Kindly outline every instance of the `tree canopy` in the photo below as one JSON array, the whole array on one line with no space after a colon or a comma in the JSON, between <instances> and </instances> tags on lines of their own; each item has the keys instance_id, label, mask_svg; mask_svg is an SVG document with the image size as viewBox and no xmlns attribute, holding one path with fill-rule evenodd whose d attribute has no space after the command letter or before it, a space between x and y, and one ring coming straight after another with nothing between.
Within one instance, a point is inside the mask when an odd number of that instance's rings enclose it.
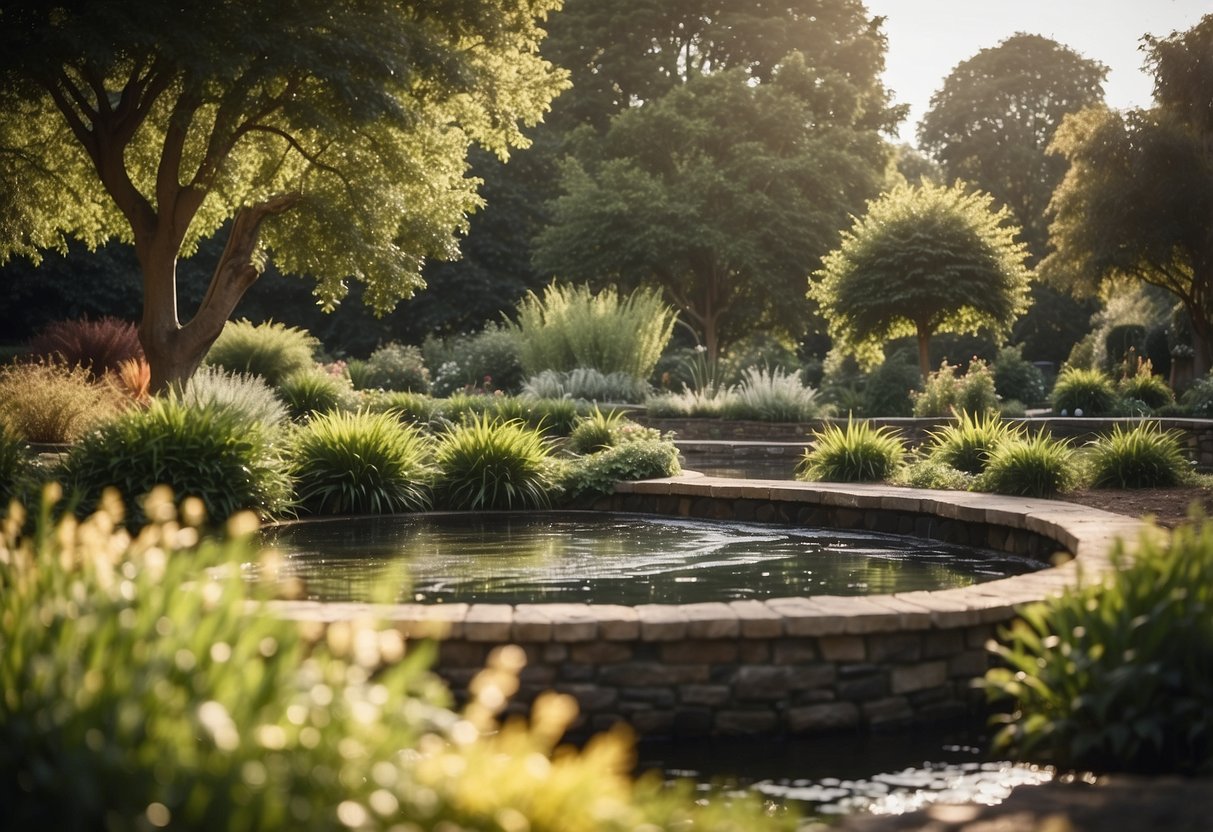
<instances>
[{"instance_id":1,"label":"tree canopy","mask_svg":"<svg viewBox=\"0 0 1213 832\"><path fill-rule=\"evenodd\" d=\"M157 387L190 375L269 255L286 272L315 277L318 302L330 307L345 296L350 278L365 283L367 303L384 312L421 285L419 270L427 257L453 257L467 213L478 205L477 180L467 174L466 150L475 142L502 156L525 141L520 128L537 120L561 85L561 75L538 56L540 21L557 0L436 0L424 3L336 0L283 3L255 0L176 5L110 0L71 5L31 0L0 6L0 259L64 247L70 237L94 246L114 237L133 244L144 280L141 337ZM178 323L174 273L176 260L230 220L231 231L201 307L189 322Z\"/></svg>"},{"instance_id":2,"label":"tree canopy","mask_svg":"<svg viewBox=\"0 0 1213 832\"><path fill-rule=\"evenodd\" d=\"M828 255L810 285L809 294L819 302L835 342L871 364L880 359L885 341L908 335L917 336L920 368L924 378L930 373L929 340L937 332L975 332L984 327L1003 334L1026 308L1031 273L1025 265L1026 247L1014 238L1018 231L1007 209L994 210L992 197L959 186L945 187L924 183L918 186L900 185L869 204L868 209L843 236L842 244Z\"/></svg>"},{"instance_id":3,"label":"tree canopy","mask_svg":"<svg viewBox=\"0 0 1213 832\"><path fill-rule=\"evenodd\" d=\"M1161 39L1145 38L1149 64L1155 73L1155 108L1119 113L1096 107L1066 119L1052 146L1070 166L1052 201L1051 241L1055 249L1040 266L1047 279L1077 290L1089 291L1121 279L1138 280L1166 289L1178 298L1191 319L1198 374L1213 368L1213 101L1208 93L1213 87L1213 15L1206 16L1190 30Z\"/></svg>"}]
</instances>

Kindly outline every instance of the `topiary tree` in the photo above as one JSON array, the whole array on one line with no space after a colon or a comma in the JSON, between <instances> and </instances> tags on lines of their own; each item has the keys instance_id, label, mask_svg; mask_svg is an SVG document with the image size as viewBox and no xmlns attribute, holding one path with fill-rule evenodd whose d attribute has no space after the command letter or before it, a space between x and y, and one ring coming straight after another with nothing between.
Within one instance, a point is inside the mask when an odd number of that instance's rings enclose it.
<instances>
[{"instance_id":1,"label":"topiary tree","mask_svg":"<svg viewBox=\"0 0 1213 832\"><path fill-rule=\"evenodd\" d=\"M36 258L44 248L64 249L70 237L95 247L113 237L133 243L142 276L143 306L140 335L156 391L189 377L261 271L268 251L283 272L316 276L319 303L330 308L345 296L349 277L367 284L365 301L384 313L422 284L419 272L426 259L453 257L468 212L478 206L477 180L466 175L468 147L474 142L502 156L524 142L519 125L536 122L561 83L559 74L537 55L541 20L555 0L406 2L322 0L166 4L103 0L82 4L13 0L0 8L0 263L15 253ZM176 261L227 223L227 240L198 311L183 325L178 320Z\"/></svg>"},{"instance_id":2,"label":"topiary tree","mask_svg":"<svg viewBox=\"0 0 1213 832\"><path fill-rule=\"evenodd\" d=\"M925 184L899 186L869 204L866 215L855 220L839 248L830 253L810 283L809 295L819 302L835 342L873 364L880 358L885 341L907 335L917 335L920 370L924 379L930 374L929 341L936 332L974 332L987 327L1002 335L1026 308L1031 273L1024 264L1027 253L1005 209L994 211L989 195L967 192L960 184L948 187Z\"/></svg>"}]
</instances>

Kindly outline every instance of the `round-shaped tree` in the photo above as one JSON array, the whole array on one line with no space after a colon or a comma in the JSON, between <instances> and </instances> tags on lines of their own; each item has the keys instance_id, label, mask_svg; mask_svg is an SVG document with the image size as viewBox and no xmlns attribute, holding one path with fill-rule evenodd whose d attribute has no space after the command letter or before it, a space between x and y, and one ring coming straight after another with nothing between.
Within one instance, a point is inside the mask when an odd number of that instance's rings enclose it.
<instances>
[{"instance_id":1,"label":"round-shaped tree","mask_svg":"<svg viewBox=\"0 0 1213 832\"><path fill-rule=\"evenodd\" d=\"M961 184L945 187L923 183L916 186L900 185L869 204L866 215L858 218L810 281L809 295L819 302L834 342L863 359L877 360L887 339L916 335L923 378L930 372L929 340L937 332L973 332L986 327L1002 335L1026 308L1031 271L1025 266L1026 248L1016 237L1018 230L1005 209L994 211L989 195L966 191Z\"/></svg>"}]
</instances>

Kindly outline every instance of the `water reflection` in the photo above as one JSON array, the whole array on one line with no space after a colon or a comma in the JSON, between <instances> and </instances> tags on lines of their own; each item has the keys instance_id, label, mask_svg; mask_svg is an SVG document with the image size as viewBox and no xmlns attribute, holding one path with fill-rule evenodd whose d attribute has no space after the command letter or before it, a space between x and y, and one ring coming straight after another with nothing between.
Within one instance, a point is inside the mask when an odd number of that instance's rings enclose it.
<instances>
[{"instance_id":1,"label":"water reflection","mask_svg":"<svg viewBox=\"0 0 1213 832\"><path fill-rule=\"evenodd\" d=\"M263 582L301 585L303 597L325 601L386 601L518 603L552 601L635 604L821 595L857 595L952 588L1030 571L1040 565L1025 558L913 538L761 524L730 523L593 512L435 514L343 519L282 525L264 531L264 543L277 567L249 566L250 576Z\"/></svg>"}]
</instances>

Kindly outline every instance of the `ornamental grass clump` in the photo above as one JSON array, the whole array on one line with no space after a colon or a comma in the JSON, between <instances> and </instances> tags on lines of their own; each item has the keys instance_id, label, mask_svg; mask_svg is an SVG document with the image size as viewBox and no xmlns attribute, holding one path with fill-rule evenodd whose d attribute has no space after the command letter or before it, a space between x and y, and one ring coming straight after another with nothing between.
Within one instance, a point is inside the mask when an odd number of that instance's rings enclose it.
<instances>
[{"instance_id":1,"label":"ornamental grass clump","mask_svg":"<svg viewBox=\"0 0 1213 832\"><path fill-rule=\"evenodd\" d=\"M501 422L489 416L474 415L439 438L435 453L436 473L434 482L435 502L439 508L463 510L520 509L548 506L551 484L548 444L542 433L518 421Z\"/></svg>"},{"instance_id":2,"label":"ornamental grass clump","mask_svg":"<svg viewBox=\"0 0 1213 832\"><path fill-rule=\"evenodd\" d=\"M278 385L276 393L286 406L291 418L298 421L319 413L354 408L357 397L347 377L330 374L318 368L295 372L288 376Z\"/></svg>"},{"instance_id":3,"label":"ornamental grass clump","mask_svg":"<svg viewBox=\"0 0 1213 832\"><path fill-rule=\"evenodd\" d=\"M418 428L402 424L392 413L350 413L334 411L315 416L292 435L290 445L291 470L295 481L295 500L300 511L313 514L378 514L426 510L430 507L431 444Z\"/></svg>"},{"instance_id":4,"label":"ornamental grass clump","mask_svg":"<svg viewBox=\"0 0 1213 832\"><path fill-rule=\"evenodd\" d=\"M992 413L973 415L966 411L959 411L954 422L928 433L929 439L924 450L931 459L948 465L960 471L974 475L982 473L988 464L991 453L1003 443L1020 438L1022 430L1004 421Z\"/></svg>"},{"instance_id":5,"label":"ornamental grass clump","mask_svg":"<svg viewBox=\"0 0 1213 832\"><path fill-rule=\"evenodd\" d=\"M143 359L144 355L136 324L107 315L96 320L69 320L50 323L30 340L29 354L51 361L56 361L86 368L94 381L109 373L116 373L123 362Z\"/></svg>"},{"instance_id":6,"label":"ornamental grass clump","mask_svg":"<svg viewBox=\"0 0 1213 832\"><path fill-rule=\"evenodd\" d=\"M544 290L542 298L530 291L518 305L516 326L519 337L519 358L527 376L534 376L545 370L570 371L579 368L593 368L605 374L621 372L639 380L648 379L672 334L677 315L661 298L660 290L639 289L623 297L613 286L595 294L586 286L563 286L553 283Z\"/></svg>"},{"instance_id":7,"label":"ornamental grass clump","mask_svg":"<svg viewBox=\"0 0 1213 832\"><path fill-rule=\"evenodd\" d=\"M203 366L186 382L183 388L169 392L171 396L187 407L198 409L216 408L230 411L245 421L271 427L282 425L287 421L288 413L286 406L261 376L226 370L218 366Z\"/></svg>"},{"instance_id":8,"label":"ornamental grass clump","mask_svg":"<svg viewBox=\"0 0 1213 832\"><path fill-rule=\"evenodd\" d=\"M1065 416L1101 416L1110 414L1117 408L1118 398L1112 379L1101 370L1066 367L1056 379L1051 396L1051 406L1054 414Z\"/></svg>"},{"instance_id":9,"label":"ornamental grass clump","mask_svg":"<svg viewBox=\"0 0 1213 832\"><path fill-rule=\"evenodd\" d=\"M199 497L211 521L220 524L237 511L250 510L268 518L287 509L291 495L291 481L282 459L277 432L250 421L234 410L215 406L192 407L174 398L153 398L145 408L132 409L99 424L73 447L63 463L62 476L81 516L93 512L106 488L115 488L133 502L128 522L133 529L146 522L136 502L158 485L168 485L180 498Z\"/></svg>"},{"instance_id":10,"label":"ornamental grass clump","mask_svg":"<svg viewBox=\"0 0 1213 832\"><path fill-rule=\"evenodd\" d=\"M76 441L100 421L117 413L130 404L130 400L113 385L93 382L88 369L56 362L13 363L0 368L0 421L6 422L13 433L28 442L47 443L68 443Z\"/></svg>"},{"instance_id":11,"label":"ornamental grass clump","mask_svg":"<svg viewBox=\"0 0 1213 832\"><path fill-rule=\"evenodd\" d=\"M923 390L912 394L914 417L934 417L947 416L954 412L963 412L982 415L999 411L999 403L995 387L994 376L988 364L974 357L963 377L957 375L958 366L948 365L945 359L938 371L932 373L926 381Z\"/></svg>"},{"instance_id":12,"label":"ornamental grass clump","mask_svg":"<svg viewBox=\"0 0 1213 832\"><path fill-rule=\"evenodd\" d=\"M625 412L619 410L603 412L596 406L588 416L580 418L568 438L567 448L575 454L588 454L608 448L614 444L615 432L626 420Z\"/></svg>"},{"instance_id":13,"label":"ornamental grass clump","mask_svg":"<svg viewBox=\"0 0 1213 832\"><path fill-rule=\"evenodd\" d=\"M1056 439L1043 432L1028 436L1021 436L1001 443L989 453L985 469L975 482L975 487L979 490L1011 495L1033 497L1052 497L1073 487L1077 481L1075 453L1066 441Z\"/></svg>"},{"instance_id":14,"label":"ornamental grass clump","mask_svg":"<svg viewBox=\"0 0 1213 832\"><path fill-rule=\"evenodd\" d=\"M1028 759L1084 771L1213 775L1213 522L1200 517L1165 536L1153 528L1142 534L1134 547L1118 540L1112 554L1113 569L1096 576L1081 574L1079 584L1048 600L1021 609L1019 618L991 648L998 654L1000 666L987 672L983 684L991 700L1010 701L1015 710L1000 719L1004 724L995 737L996 746Z\"/></svg>"},{"instance_id":15,"label":"ornamental grass clump","mask_svg":"<svg viewBox=\"0 0 1213 832\"><path fill-rule=\"evenodd\" d=\"M238 568L257 558L243 514L222 540L200 535L197 501L185 501L179 520L170 494L158 492L145 505L151 523L134 538L121 528L115 499L82 523L69 516L53 525L49 502L33 519L34 534L18 536L24 518L12 518L0 528L0 803L5 828L37 830L147 829L306 832L310 830L528 830L532 832L607 832L685 828L755 832L790 832L798 826L794 812L769 813L755 798L703 801L691 788L666 786L659 778L630 780L633 751L624 731L603 734L579 751L560 743L577 714L575 699L550 692L536 697L529 720L497 718L519 681L526 654L515 645L491 651L487 668L469 683L469 701L460 713L450 710L450 693L428 670L436 649L368 619L302 625L267 609Z\"/></svg>"},{"instance_id":16,"label":"ornamental grass clump","mask_svg":"<svg viewBox=\"0 0 1213 832\"><path fill-rule=\"evenodd\" d=\"M743 372L741 382L733 389L733 394L722 407L722 414L725 418L785 422L801 422L821 416L821 406L817 399L817 391L803 384L798 374L778 368L766 369L758 367L749 367Z\"/></svg>"},{"instance_id":17,"label":"ornamental grass clump","mask_svg":"<svg viewBox=\"0 0 1213 832\"><path fill-rule=\"evenodd\" d=\"M1181 484L1189 475L1191 466L1184 454L1181 434L1175 431L1163 431L1157 422L1143 422L1127 430L1116 424L1111 433L1098 437L1086 446L1085 452L1091 483L1096 488L1121 488L1125 489L1169 487Z\"/></svg>"},{"instance_id":18,"label":"ornamental grass clump","mask_svg":"<svg viewBox=\"0 0 1213 832\"><path fill-rule=\"evenodd\" d=\"M1174 403L1175 395L1163 377L1154 375L1152 361L1138 359L1138 363L1131 373L1117 381L1116 390L1120 398L1143 402L1152 412L1161 408Z\"/></svg>"},{"instance_id":19,"label":"ornamental grass clump","mask_svg":"<svg viewBox=\"0 0 1213 832\"><path fill-rule=\"evenodd\" d=\"M605 373L592 368L578 368L568 371L546 370L526 380L522 387L523 395L541 398L566 398L596 402L623 402L636 403L643 402L652 391L648 382L624 372Z\"/></svg>"},{"instance_id":20,"label":"ornamental grass clump","mask_svg":"<svg viewBox=\"0 0 1213 832\"><path fill-rule=\"evenodd\" d=\"M292 373L314 366L314 356L319 347L319 341L305 330L270 321L256 326L246 319L228 322L206 355L204 363L221 367L231 372L259 375L271 386L275 386Z\"/></svg>"},{"instance_id":21,"label":"ornamental grass clump","mask_svg":"<svg viewBox=\"0 0 1213 832\"><path fill-rule=\"evenodd\" d=\"M26 486L30 483L34 463L32 456L27 449L26 443L11 430L4 422L0 419L0 518L6 514L10 500L24 494Z\"/></svg>"},{"instance_id":22,"label":"ornamental grass clump","mask_svg":"<svg viewBox=\"0 0 1213 832\"><path fill-rule=\"evenodd\" d=\"M845 430L832 424L812 433L812 446L806 450L797 470L797 479L806 481L857 482L883 481L891 479L904 466L905 450L899 432L887 427L874 427L867 421L856 422L848 419Z\"/></svg>"}]
</instances>

